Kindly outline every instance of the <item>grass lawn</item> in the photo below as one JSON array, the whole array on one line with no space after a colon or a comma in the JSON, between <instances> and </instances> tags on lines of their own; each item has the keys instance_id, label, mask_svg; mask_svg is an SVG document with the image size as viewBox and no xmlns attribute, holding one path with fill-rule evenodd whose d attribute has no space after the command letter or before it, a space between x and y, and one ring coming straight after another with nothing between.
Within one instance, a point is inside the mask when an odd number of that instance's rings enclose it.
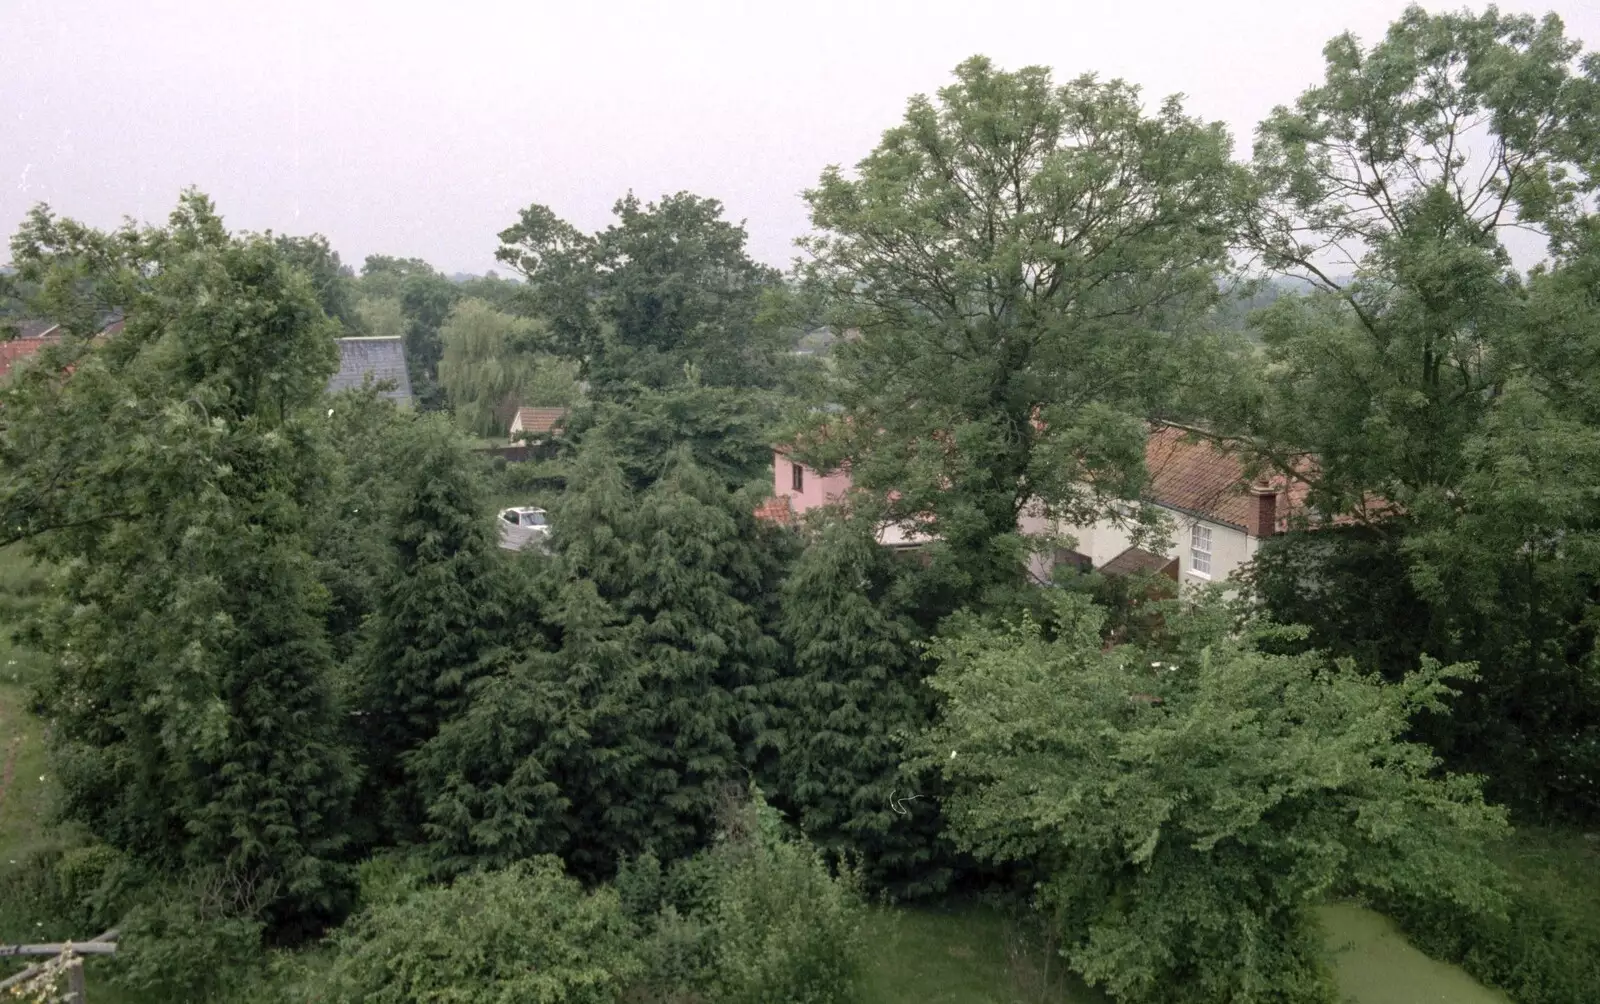
<instances>
[{"instance_id":1,"label":"grass lawn","mask_svg":"<svg viewBox=\"0 0 1600 1004\"><path fill-rule=\"evenodd\" d=\"M1006 912L974 903L937 908L873 908L867 924L868 968L863 987L863 999L878 1004L1101 1004L1107 1000L1064 973L1060 962Z\"/></svg>"}]
</instances>

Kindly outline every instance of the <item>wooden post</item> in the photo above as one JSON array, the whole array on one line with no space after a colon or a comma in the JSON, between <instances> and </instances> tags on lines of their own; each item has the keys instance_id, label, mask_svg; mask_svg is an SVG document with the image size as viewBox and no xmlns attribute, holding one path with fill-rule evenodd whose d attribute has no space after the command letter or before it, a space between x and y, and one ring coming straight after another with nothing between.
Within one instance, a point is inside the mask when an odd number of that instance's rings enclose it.
<instances>
[{"instance_id":1,"label":"wooden post","mask_svg":"<svg viewBox=\"0 0 1600 1004\"><path fill-rule=\"evenodd\" d=\"M68 1000L73 1004L86 1004L86 986L82 958L74 957L69 963L67 968L68 994Z\"/></svg>"}]
</instances>

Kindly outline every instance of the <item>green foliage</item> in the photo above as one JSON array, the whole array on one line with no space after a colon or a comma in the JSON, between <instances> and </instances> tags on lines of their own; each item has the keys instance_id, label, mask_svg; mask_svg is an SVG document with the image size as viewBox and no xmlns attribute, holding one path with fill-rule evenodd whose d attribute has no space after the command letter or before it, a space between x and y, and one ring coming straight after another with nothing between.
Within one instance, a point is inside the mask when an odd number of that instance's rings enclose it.
<instances>
[{"instance_id":1,"label":"green foliage","mask_svg":"<svg viewBox=\"0 0 1600 1004\"><path fill-rule=\"evenodd\" d=\"M163 1000L200 1002L220 999L253 980L262 958L263 921L278 891L257 883L257 877L213 867L199 867L171 881L144 888L139 901L123 918L119 926L118 949L110 975L116 985Z\"/></svg>"},{"instance_id":2,"label":"green foliage","mask_svg":"<svg viewBox=\"0 0 1600 1004\"><path fill-rule=\"evenodd\" d=\"M1575 388L1594 383L1594 229L1582 195L1594 185L1589 147L1600 119L1600 82L1558 20L1487 11L1431 15L1413 6L1369 49L1347 33L1327 46L1325 80L1262 124L1255 154L1256 196L1244 241L1269 268L1310 282L1312 295L1281 300L1252 320L1263 347L1247 378L1221 395L1215 414L1279 470L1297 466L1310 482L1310 503L1329 516L1398 509L1410 518L1383 526L1389 573L1355 567L1360 544L1317 574L1355 576L1310 586L1326 597L1356 588L1333 605L1372 609L1368 623L1344 610L1310 611L1324 644L1372 649L1388 660L1419 649L1444 660L1477 662L1479 673L1428 736L1455 768L1491 772L1495 793L1525 810L1593 818L1600 809L1600 743L1590 725L1600 705L1593 616L1598 557L1587 487L1600 472L1599 416ZM1553 259L1523 280L1500 237L1513 226L1546 235ZM1330 247L1363 248L1353 283L1328 276Z\"/></svg>"},{"instance_id":3,"label":"green foliage","mask_svg":"<svg viewBox=\"0 0 1600 1004\"><path fill-rule=\"evenodd\" d=\"M505 582L486 509L481 461L468 451L459 434L442 418L422 417L401 431L393 448L396 485L393 508L388 516L391 563L380 585L370 623L370 645L363 657L361 713L370 771L371 804L384 803L387 823L403 836L421 822L421 806L402 766L405 756L432 738L443 723L465 708L470 681L488 671L505 618Z\"/></svg>"},{"instance_id":4,"label":"green foliage","mask_svg":"<svg viewBox=\"0 0 1600 1004\"><path fill-rule=\"evenodd\" d=\"M596 447L582 455L567 492L553 511L555 556L548 564L551 590L543 617L553 643L474 686L470 707L414 760L431 795L429 831L446 857L459 866L480 859L499 863L537 852L560 852L583 875L608 874L621 856L652 848L668 859L690 853L709 839L720 789L753 757L760 727L758 689L774 671L779 653L765 626L766 600L779 572L746 497L731 494L680 452L663 478L642 493L630 492L614 459Z\"/></svg>"},{"instance_id":5,"label":"green foliage","mask_svg":"<svg viewBox=\"0 0 1600 1004\"><path fill-rule=\"evenodd\" d=\"M385 514L390 513L401 476L415 473L397 466L392 446L411 417L371 388L346 391L332 397L326 413L317 419L326 456L327 479L312 511L310 536L319 578L330 595L326 621L335 658L342 664L350 660L361 643L363 627L390 567L390 545Z\"/></svg>"},{"instance_id":6,"label":"green foliage","mask_svg":"<svg viewBox=\"0 0 1600 1004\"><path fill-rule=\"evenodd\" d=\"M444 393L438 382L438 366L443 353L442 327L462 293L456 284L419 259L396 259L390 256L369 255L363 265L360 289L364 296L397 301L404 321L403 333L409 378L414 396L425 411L443 407ZM392 308L372 307L374 321L392 319Z\"/></svg>"},{"instance_id":7,"label":"green foliage","mask_svg":"<svg viewBox=\"0 0 1600 1004\"><path fill-rule=\"evenodd\" d=\"M464 300L453 309L441 332L444 347L439 366L439 377L457 417L468 430L481 436L504 436L517 406L571 406L579 396L573 364L547 356L536 355L518 347L533 338L535 323L506 314L479 300Z\"/></svg>"},{"instance_id":8,"label":"green foliage","mask_svg":"<svg viewBox=\"0 0 1600 1004\"><path fill-rule=\"evenodd\" d=\"M49 600L30 626L29 641L58 660L43 696L64 815L112 846L162 870L211 865L274 879L278 898L265 904L268 922L280 932L339 916L349 887L339 856L353 778L331 698L332 659L324 621L327 601L308 550L309 517L326 473L305 409L319 398L336 362L332 331L306 280L265 238L228 236L205 197L189 192L165 229L103 234L38 215L13 247L20 266L57 292L91 274L94 296L114 295L126 315L126 329L100 347L69 339L49 361L0 391L9 421L0 436L0 505L10 537L30 537L36 553L59 571Z\"/></svg>"},{"instance_id":9,"label":"green foliage","mask_svg":"<svg viewBox=\"0 0 1600 1004\"><path fill-rule=\"evenodd\" d=\"M360 300L356 308L360 329L372 337L404 337L406 326L405 318L398 297L368 297Z\"/></svg>"},{"instance_id":10,"label":"green foliage","mask_svg":"<svg viewBox=\"0 0 1600 1004\"><path fill-rule=\"evenodd\" d=\"M824 525L810 541L783 584L780 636L790 650L792 666L768 687L770 726L765 741L773 747L772 786L777 803L792 814L800 828L833 860L858 859L868 880L900 894L938 890L949 876L937 848L941 824L935 779L901 772L904 746L933 722L933 692L922 685L923 668L915 646L920 634L905 610L905 597L898 593L904 571L862 525L837 520ZM896 807L895 798L920 797Z\"/></svg>"},{"instance_id":11,"label":"green foliage","mask_svg":"<svg viewBox=\"0 0 1600 1004\"><path fill-rule=\"evenodd\" d=\"M528 280L528 308L549 323L548 348L576 362L594 397L626 401L641 389L662 389L684 381L686 363L692 365L709 387L772 386L779 375L783 346L778 327L763 321L762 295L777 284L777 272L748 258L744 227L722 220L722 203L683 192L646 205L630 193L614 205L617 222L597 235L585 236L540 204L523 210L519 222L501 233L497 258L517 269Z\"/></svg>"},{"instance_id":12,"label":"green foliage","mask_svg":"<svg viewBox=\"0 0 1600 1004\"><path fill-rule=\"evenodd\" d=\"M634 998L649 1002L716 1000L733 1004L777 1002L800 1004L853 1002L863 962L860 946L863 912L851 874L834 878L809 845L786 838L777 815L756 791L748 803L727 807L719 844L662 872L653 855L629 862L619 873L617 885L630 914L641 927L640 954L643 972Z\"/></svg>"},{"instance_id":13,"label":"green foliage","mask_svg":"<svg viewBox=\"0 0 1600 1004\"><path fill-rule=\"evenodd\" d=\"M848 460L854 484L868 490L862 502L899 521L931 513L942 541L928 552L952 609L1014 586L1024 575L1017 515L1031 500L1070 523L1094 520L1110 497L1138 497L1145 418L1166 403L1203 339L1176 337L1219 296L1215 277L1227 262L1228 231L1240 181L1224 129L1186 117L1175 97L1147 116L1135 87L1085 76L1058 87L1042 66L1006 73L977 56L960 65L935 101L919 95L850 179L835 166L806 194L817 235L803 242L814 256L807 278L832 301L832 327L859 333L835 346L839 401L850 415L807 453L826 471Z\"/></svg>"},{"instance_id":14,"label":"green foliage","mask_svg":"<svg viewBox=\"0 0 1600 1004\"><path fill-rule=\"evenodd\" d=\"M310 280L319 304L330 319L337 321L348 335L361 332L361 318L356 300L353 269L343 265L337 252L333 250L324 236L318 234L304 237L277 236L274 243L281 257L293 267L304 272Z\"/></svg>"},{"instance_id":15,"label":"green foliage","mask_svg":"<svg viewBox=\"0 0 1600 1004\"><path fill-rule=\"evenodd\" d=\"M778 403L772 396L756 391L691 385L660 391L641 391L625 404L600 401L577 411L569 422L568 437L579 442L591 437L617 454L632 487L641 491L662 477L679 447L687 449L697 465L713 474L732 491L744 488L755 482L769 483L772 454L770 433L778 418Z\"/></svg>"},{"instance_id":16,"label":"green foliage","mask_svg":"<svg viewBox=\"0 0 1600 1004\"><path fill-rule=\"evenodd\" d=\"M1005 630L973 625L933 645L939 668L930 680L946 699L942 719L921 744L924 766L939 765L954 790L943 805L955 840L985 860L1029 862L1042 876L1038 901L1060 928L1068 964L1124 1001L1330 1000L1310 907L1329 894L1356 889L1424 896L1466 910L1492 912L1497 904L1481 842L1504 831L1503 814L1485 805L1473 778L1436 775L1437 759L1401 737L1418 709L1437 706L1453 671L1429 662L1397 684L1384 684L1346 664L1330 666L1313 656L1281 656L1258 651L1213 601L1192 611L1171 609L1161 646L1102 648L1100 615L1085 597L1063 592L1056 599L1051 640L1029 620Z\"/></svg>"},{"instance_id":17,"label":"green foliage","mask_svg":"<svg viewBox=\"0 0 1600 1004\"><path fill-rule=\"evenodd\" d=\"M559 860L539 856L496 871L465 875L449 887L419 892L401 900L373 905L333 937L338 954L321 990L324 1000L365 1004L411 1004L480 1001L552 1004L608 1004L618 1001L631 971L629 926L613 890L585 893L576 881L564 875Z\"/></svg>"}]
</instances>

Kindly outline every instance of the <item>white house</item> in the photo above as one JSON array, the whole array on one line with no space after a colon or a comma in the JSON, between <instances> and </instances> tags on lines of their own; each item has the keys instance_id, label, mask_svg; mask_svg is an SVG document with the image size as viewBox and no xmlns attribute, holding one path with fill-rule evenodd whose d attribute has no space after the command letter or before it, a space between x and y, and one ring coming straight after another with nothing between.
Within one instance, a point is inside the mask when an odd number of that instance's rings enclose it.
<instances>
[{"instance_id":1,"label":"white house","mask_svg":"<svg viewBox=\"0 0 1600 1004\"><path fill-rule=\"evenodd\" d=\"M1048 579L1052 564L1071 563L1116 574L1143 569L1161 571L1187 585L1224 582L1253 557L1262 538L1287 530L1289 512L1302 509L1308 485L1279 476L1250 483L1241 459L1206 442L1190 442L1182 430L1162 426L1152 430L1145 449L1149 480L1142 498L1168 515L1174 528L1166 547L1153 552L1133 546L1131 521L1106 518L1086 527L1056 526L1053 530L1076 537L1076 548L1035 560L1032 570L1037 578ZM1020 527L1025 533L1042 534L1052 529L1042 518L1025 516ZM1131 517L1131 505L1121 511Z\"/></svg>"}]
</instances>

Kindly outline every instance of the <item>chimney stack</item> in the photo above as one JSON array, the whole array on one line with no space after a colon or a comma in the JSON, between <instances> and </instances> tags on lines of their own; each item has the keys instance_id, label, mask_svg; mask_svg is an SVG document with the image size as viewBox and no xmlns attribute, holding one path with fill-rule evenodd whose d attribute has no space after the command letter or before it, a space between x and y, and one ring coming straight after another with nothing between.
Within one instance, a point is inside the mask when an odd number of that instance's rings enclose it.
<instances>
[{"instance_id":1,"label":"chimney stack","mask_svg":"<svg viewBox=\"0 0 1600 1004\"><path fill-rule=\"evenodd\" d=\"M1274 535L1277 529L1277 498L1280 490L1269 483L1257 482L1250 486L1250 493L1254 498L1256 503L1253 515L1252 535L1258 538L1265 538Z\"/></svg>"}]
</instances>

